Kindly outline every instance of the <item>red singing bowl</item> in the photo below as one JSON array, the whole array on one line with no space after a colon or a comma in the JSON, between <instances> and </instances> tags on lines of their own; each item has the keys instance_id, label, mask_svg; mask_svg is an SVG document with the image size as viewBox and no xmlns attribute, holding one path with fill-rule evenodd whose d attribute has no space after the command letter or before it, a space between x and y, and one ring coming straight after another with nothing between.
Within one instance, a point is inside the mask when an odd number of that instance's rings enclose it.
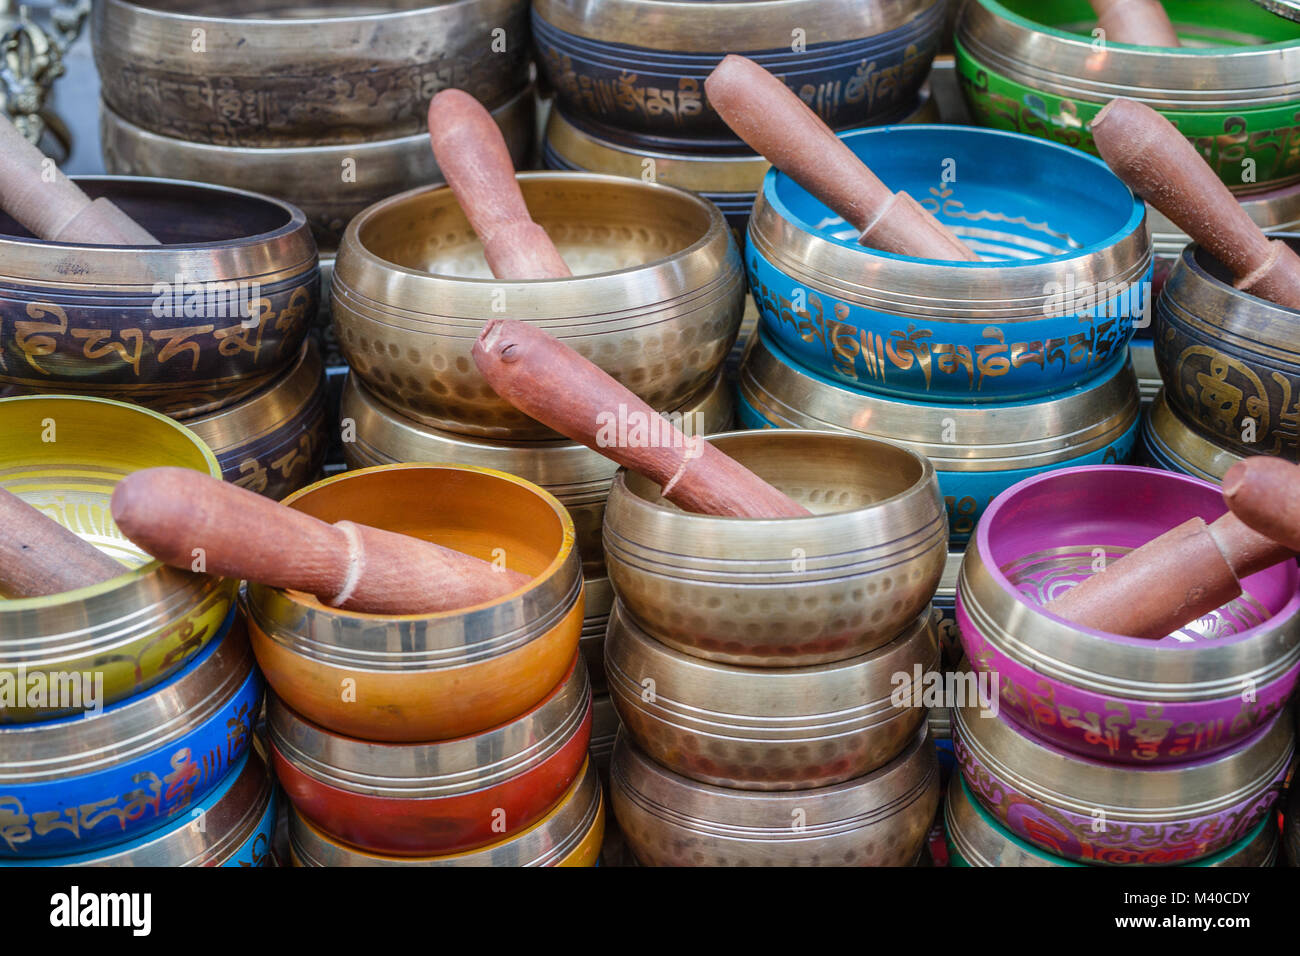
<instances>
[{"instance_id":1,"label":"red singing bowl","mask_svg":"<svg viewBox=\"0 0 1300 956\"><path fill-rule=\"evenodd\" d=\"M591 693L585 665L576 653L564 679L542 702L515 719L475 735L437 742L396 744L365 741L333 733L301 717L268 690L268 720L272 759L278 778L299 813L328 834L361 849L385 855L424 856L457 853L499 842L539 821L557 803L576 778L586 758L591 729Z\"/></svg>"}]
</instances>

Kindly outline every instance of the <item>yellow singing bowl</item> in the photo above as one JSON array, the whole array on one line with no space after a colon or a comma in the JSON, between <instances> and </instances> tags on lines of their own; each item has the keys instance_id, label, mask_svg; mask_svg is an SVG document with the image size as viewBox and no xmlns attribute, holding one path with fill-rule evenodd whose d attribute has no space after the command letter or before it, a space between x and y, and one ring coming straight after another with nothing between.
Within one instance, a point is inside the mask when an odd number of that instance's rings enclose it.
<instances>
[{"instance_id":1,"label":"yellow singing bowl","mask_svg":"<svg viewBox=\"0 0 1300 956\"><path fill-rule=\"evenodd\" d=\"M110 499L117 482L132 471L159 466L187 467L220 479L222 472L212 452L188 429L166 417L134 405L102 399L67 396L36 396L0 399L0 485L122 563L121 576L60 594L33 598L0 599L0 681L16 683L23 674L102 674L104 704L111 704L145 690L177 671L217 634L232 608L237 582L167 567L147 556L120 532L111 518ZM34 706L0 706L0 722L22 722L56 716L63 711L31 701Z\"/></svg>"},{"instance_id":2,"label":"yellow singing bowl","mask_svg":"<svg viewBox=\"0 0 1300 956\"><path fill-rule=\"evenodd\" d=\"M583 581L572 519L557 498L526 480L483 467L413 463L350 471L316 483L285 498L284 504L331 523L344 519L429 540L529 575L530 584L493 602L439 613L407 615L365 614L328 607L307 594L250 584L246 598L250 635L261 668L276 693L299 714L334 732L367 740L399 742L442 740L480 732L513 718L537 704L564 677L578 647L584 616Z\"/></svg>"}]
</instances>

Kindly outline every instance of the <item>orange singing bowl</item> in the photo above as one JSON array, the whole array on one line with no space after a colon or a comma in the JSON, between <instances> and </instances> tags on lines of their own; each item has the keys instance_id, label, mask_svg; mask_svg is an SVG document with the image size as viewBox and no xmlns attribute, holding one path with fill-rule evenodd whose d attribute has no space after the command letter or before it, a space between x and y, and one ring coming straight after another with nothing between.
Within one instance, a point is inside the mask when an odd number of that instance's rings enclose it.
<instances>
[{"instance_id":1,"label":"orange singing bowl","mask_svg":"<svg viewBox=\"0 0 1300 956\"><path fill-rule=\"evenodd\" d=\"M467 852L435 856L409 857L373 854L336 840L314 826L292 804L289 809L289 844L292 862L299 867L533 867L543 866L588 867L595 865L599 855L605 828L605 810L602 790L595 767L588 760L575 780L546 815L527 829L487 846Z\"/></svg>"},{"instance_id":2,"label":"orange singing bowl","mask_svg":"<svg viewBox=\"0 0 1300 956\"><path fill-rule=\"evenodd\" d=\"M335 735L298 716L273 694L268 700L269 740L276 773L298 812L321 830L359 848L382 854L414 856L456 853L497 842L527 828L547 814L575 780L587 756L592 724L591 692L583 659L576 654L566 677L541 703L512 721L479 734L453 740L413 744L376 743Z\"/></svg>"},{"instance_id":3,"label":"orange singing bowl","mask_svg":"<svg viewBox=\"0 0 1300 956\"><path fill-rule=\"evenodd\" d=\"M306 719L336 733L378 742L423 742L468 736L505 723L538 704L564 677L578 648L584 610L581 566L570 516L555 497L527 481L496 471L471 466L403 464L347 472L306 487L283 500L286 505L331 523L345 519L429 540L489 561L502 559L509 568L533 577L530 584L495 601L445 612L407 615L375 615L335 609L303 593L250 584L245 598L250 634L257 659L271 687L284 703Z\"/></svg>"}]
</instances>

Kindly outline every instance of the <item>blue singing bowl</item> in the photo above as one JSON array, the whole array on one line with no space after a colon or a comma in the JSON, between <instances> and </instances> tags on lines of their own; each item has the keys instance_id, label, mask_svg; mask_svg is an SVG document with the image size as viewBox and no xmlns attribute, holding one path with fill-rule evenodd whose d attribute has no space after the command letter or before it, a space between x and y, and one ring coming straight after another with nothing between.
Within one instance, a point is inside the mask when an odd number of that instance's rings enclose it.
<instances>
[{"instance_id":1,"label":"blue singing bowl","mask_svg":"<svg viewBox=\"0 0 1300 956\"><path fill-rule=\"evenodd\" d=\"M0 726L0 858L25 859L86 853L139 838L180 816L186 818L221 782L247 751L263 687L241 620L233 613L219 635L179 673L148 691L99 711L50 721Z\"/></svg>"},{"instance_id":2,"label":"blue singing bowl","mask_svg":"<svg viewBox=\"0 0 1300 956\"><path fill-rule=\"evenodd\" d=\"M150 867L203 866L255 867L275 865L271 850L277 813L274 779L259 753L245 749L229 766L223 778L200 800L162 826L117 845L89 852L30 860L0 860L0 867L27 866L146 866Z\"/></svg>"},{"instance_id":3,"label":"blue singing bowl","mask_svg":"<svg viewBox=\"0 0 1300 956\"><path fill-rule=\"evenodd\" d=\"M763 329L750 350L739 377L737 415L745 428L793 428L847 431L890 441L926 456L933 463L948 512L951 547L966 543L980 516L998 494L1023 479L1053 469L1089 464L1124 463L1131 458L1139 431L1140 405L1136 377L1125 355L1116 356L1093 380L1043 398L983 405L927 403L906 400L850 386L800 366Z\"/></svg>"},{"instance_id":4,"label":"blue singing bowl","mask_svg":"<svg viewBox=\"0 0 1300 956\"><path fill-rule=\"evenodd\" d=\"M856 231L790 178L773 168L766 177L749 223L745 259L762 327L801 365L840 382L909 399L949 403L1020 401L1074 387L1108 370L1149 314L1153 258L1144 205L1102 162L1070 148L1020 134L942 125L909 125L855 131L839 136L891 189L907 192L981 255L982 262L945 262L894 255L858 245Z\"/></svg>"}]
</instances>

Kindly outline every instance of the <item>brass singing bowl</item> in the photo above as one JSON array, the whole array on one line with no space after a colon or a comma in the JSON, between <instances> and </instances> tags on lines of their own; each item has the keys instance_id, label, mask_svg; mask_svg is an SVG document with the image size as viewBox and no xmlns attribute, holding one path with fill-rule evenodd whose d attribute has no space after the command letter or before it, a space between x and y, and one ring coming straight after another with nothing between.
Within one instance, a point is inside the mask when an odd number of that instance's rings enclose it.
<instances>
[{"instance_id":1,"label":"brass singing bowl","mask_svg":"<svg viewBox=\"0 0 1300 956\"><path fill-rule=\"evenodd\" d=\"M934 747L924 726L916 731L909 746L892 762L870 774L831 787L778 793L735 790L711 786L680 776L654 762L621 732L615 745L611 766L611 806L629 845L641 863L653 866L910 866L918 859L940 802L939 770Z\"/></svg>"},{"instance_id":2,"label":"brass singing bowl","mask_svg":"<svg viewBox=\"0 0 1300 956\"><path fill-rule=\"evenodd\" d=\"M607 576L584 578L585 605L586 609L581 633L579 649L587 665L594 693L601 694L608 691L604 665L604 645L609 621L615 598L612 586Z\"/></svg>"},{"instance_id":3,"label":"brass singing bowl","mask_svg":"<svg viewBox=\"0 0 1300 956\"><path fill-rule=\"evenodd\" d=\"M598 774L589 759L582 770L556 806L547 815L527 829L495 844L462 853L427 857L398 857L369 853L334 840L312 825L291 805L289 811L289 839L292 859L296 866L335 867L351 866L414 867L440 866L459 867L498 867L551 866L588 867L596 864L604 832L605 807Z\"/></svg>"},{"instance_id":4,"label":"brass singing bowl","mask_svg":"<svg viewBox=\"0 0 1300 956\"><path fill-rule=\"evenodd\" d=\"M547 440L559 437L500 398L478 372L469 352L487 320L497 317L524 318L573 347L657 409L677 409L712 379L733 344L741 318L745 291L740 256L720 211L706 200L675 188L614 177L578 173L536 172L517 175L532 217L546 229L575 275L571 278L509 282L492 279L478 242L450 188L422 188L393 197L364 210L349 224L336 260L332 291L333 319L343 353L357 376L389 407L424 424L463 435L509 440Z\"/></svg>"},{"instance_id":5,"label":"brass singing bowl","mask_svg":"<svg viewBox=\"0 0 1300 956\"><path fill-rule=\"evenodd\" d=\"M0 400L0 485L123 564L122 573L110 580L51 596L0 600L0 678L14 684L22 673L102 673L105 706L146 690L180 669L219 632L232 606L238 582L171 568L153 560L123 535L112 520L109 500L118 481L133 471L158 466L188 467L219 479L222 473L213 454L188 429L157 413L121 402L68 396L34 396ZM57 716L52 710L2 707L0 722L20 722Z\"/></svg>"},{"instance_id":6,"label":"brass singing bowl","mask_svg":"<svg viewBox=\"0 0 1300 956\"><path fill-rule=\"evenodd\" d=\"M422 131L396 137L349 143L330 141L316 146L266 147L214 145L161 135L133 124L105 104L101 108L100 134L105 165L110 172L138 175L167 175L253 190L291 202L305 214L322 252L338 249L349 221L364 209L398 192L444 181L432 153L428 134ZM527 163L535 138L535 99L530 86L494 108L491 114L501 129L516 167Z\"/></svg>"},{"instance_id":7,"label":"brass singing bowl","mask_svg":"<svg viewBox=\"0 0 1300 956\"><path fill-rule=\"evenodd\" d=\"M239 404L184 422L216 454L225 480L278 501L319 477L329 438L326 417L326 381L320 354L313 341L305 342L294 365L267 388Z\"/></svg>"},{"instance_id":8,"label":"brass singing bowl","mask_svg":"<svg viewBox=\"0 0 1300 956\"><path fill-rule=\"evenodd\" d=\"M927 715L924 707L912 705L923 674L938 669L939 652L930 611L926 607L894 641L869 653L833 663L789 668L736 667L680 653L650 637L616 602L606 641L606 670L610 693L626 732L657 762L683 776L716 786L750 790L803 790L828 786L866 774L890 761L905 747Z\"/></svg>"},{"instance_id":9,"label":"brass singing bowl","mask_svg":"<svg viewBox=\"0 0 1300 956\"><path fill-rule=\"evenodd\" d=\"M274 780L260 755L250 746L213 792L190 808L178 810L169 823L129 842L80 855L21 861L16 865L120 867L257 867L273 865L271 843L276 811Z\"/></svg>"},{"instance_id":10,"label":"brass singing bowl","mask_svg":"<svg viewBox=\"0 0 1300 956\"><path fill-rule=\"evenodd\" d=\"M1170 407L1162 387L1144 418L1140 456L1146 465L1191 475L1204 480L1221 483L1228 469L1234 464L1242 460L1242 455L1218 444L1185 420L1182 414Z\"/></svg>"},{"instance_id":11,"label":"brass singing bowl","mask_svg":"<svg viewBox=\"0 0 1300 956\"><path fill-rule=\"evenodd\" d=\"M553 494L568 508L576 529L578 547L588 574L602 573L604 557L601 535L606 499L619 465L599 452L569 440L512 442L464 436L426 426L387 407L356 375L349 375L343 391L341 418L355 430L355 441L344 441L344 457L351 468L396 462L419 461L462 463L496 469L532 481ZM672 421L690 435L704 435L730 428L734 410L731 389L720 374L678 408L668 411Z\"/></svg>"},{"instance_id":12,"label":"brass singing bowl","mask_svg":"<svg viewBox=\"0 0 1300 956\"><path fill-rule=\"evenodd\" d=\"M463 2L336 0L105 0L92 7L91 38L105 101L130 121L157 133L189 141L234 146L301 146L350 142L413 134L424 128L429 99L446 86L464 89L492 108L528 83L528 4L520 0L470 0ZM201 29L202 50L196 50L195 29Z\"/></svg>"},{"instance_id":13,"label":"brass singing bowl","mask_svg":"<svg viewBox=\"0 0 1300 956\"><path fill-rule=\"evenodd\" d=\"M744 666L789 667L836 661L864 654L893 640L928 605L942 572L947 550L947 522L933 467L919 454L888 442L842 433L784 430L729 432L708 440L812 511L812 516L766 520L742 520L683 512L662 499L659 486L639 475L622 472L615 478L606 509L604 540L609 576L624 606L657 640L692 656Z\"/></svg>"},{"instance_id":14,"label":"brass singing bowl","mask_svg":"<svg viewBox=\"0 0 1300 956\"><path fill-rule=\"evenodd\" d=\"M130 401L179 418L193 417L246 399L292 364L318 308L320 278L316 248L303 213L287 203L245 191L239 177L228 188L168 179L101 176L76 178L89 197L109 199L161 241L159 246L88 245L40 241L0 211L0 395L64 393ZM179 175L176 167L158 166L163 177Z\"/></svg>"},{"instance_id":15,"label":"brass singing bowl","mask_svg":"<svg viewBox=\"0 0 1300 956\"><path fill-rule=\"evenodd\" d=\"M952 865L975 867L1072 867L1090 865L1056 856L1023 840L1000 825L970 793L963 779L957 774L948 786L944 806L944 824ZM1275 823L1267 814L1249 835L1231 847L1189 865L1211 867L1271 867L1276 864L1279 842Z\"/></svg>"},{"instance_id":16,"label":"brass singing bowl","mask_svg":"<svg viewBox=\"0 0 1300 956\"><path fill-rule=\"evenodd\" d=\"M250 584L244 598L254 652L271 687L290 707L314 723L344 735L383 742L422 742L470 735L509 720L538 703L564 677L577 650L584 610L581 571L571 518L554 496L521 479L488 469L453 465L404 464L350 471L313 484L285 498L284 504L326 521L348 520L415 536L491 561L502 556L509 568L531 576L530 584L497 600L466 608L430 614L376 615L335 609L303 593Z\"/></svg>"},{"instance_id":17,"label":"brass singing bowl","mask_svg":"<svg viewBox=\"0 0 1300 956\"><path fill-rule=\"evenodd\" d=\"M1232 750L1184 763L1132 766L1101 761L1060 750L1000 717L982 712L980 702L953 707L955 754L970 792L999 823L1026 841L1068 859L1108 865L1170 865L1191 863L1221 851L1246 838L1272 809L1294 754L1295 734L1289 709L1275 716L1269 725Z\"/></svg>"},{"instance_id":18,"label":"brass singing bowl","mask_svg":"<svg viewBox=\"0 0 1300 956\"><path fill-rule=\"evenodd\" d=\"M1300 343L1296 336L1300 312L1236 289L1230 272L1203 248L1189 244L1173 270L1156 307L1154 331L1155 354L1169 404L1220 444L1242 455L1273 455L1300 461L1300 426L1295 409L1300 392ZM1288 235L1278 238L1300 251L1300 236Z\"/></svg>"}]
</instances>

